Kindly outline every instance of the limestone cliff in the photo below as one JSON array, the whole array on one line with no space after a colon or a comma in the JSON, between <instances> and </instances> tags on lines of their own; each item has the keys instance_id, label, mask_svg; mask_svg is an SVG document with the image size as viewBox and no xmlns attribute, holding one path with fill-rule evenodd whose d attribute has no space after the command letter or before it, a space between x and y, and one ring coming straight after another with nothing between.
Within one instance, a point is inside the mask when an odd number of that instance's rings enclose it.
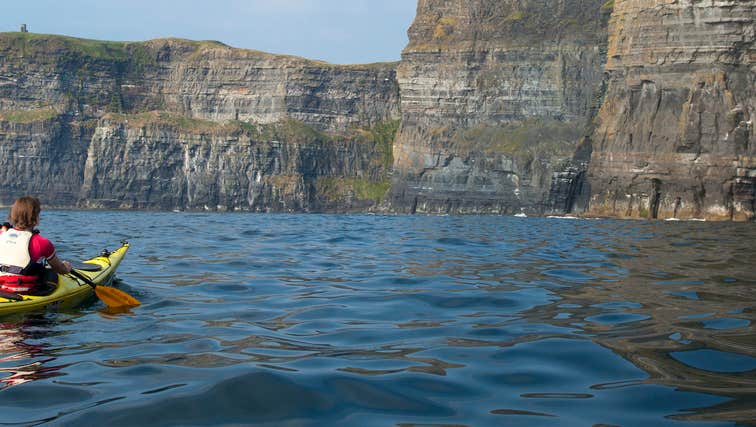
<instances>
[{"instance_id":1,"label":"limestone cliff","mask_svg":"<svg viewBox=\"0 0 756 427\"><path fill-rule=\"evenodd\" d=\"M394 63L346 66L339 66L322 62L229 47L217 42L196 42L174 39L162 39L139 43L104 42L24 33L0 33L0 110L27 109L38 108L42 105L64 112L96 118L106 111L130 113L157 110L167 111L191 118L217 121L232 120L271 123L291 118L321 130L339 130L357 126L367 126L394 118L399 114Z\"/></svg>"},{"instance_id":2,"label":"limestone cliff","mask_svg":"<svg viewBox=\"0 0 756 427\"><path fill-rule=\"evenodd\" d=\"M609 45L607 69L609 76L608 90L592 138L593 148L588 175L591 193L589 214L619 217L664 218L695 218L745 220L754 218L756 191L756 144L753 121L756 110L756 50L754 46L756 0L615 0L609 31Z\"/></svg>"},{"instance_id":3,"label":"limestone cliff","mask_svg":"<svg viewBox=\"0 0 756 427\"><path fill-rule=\"evenodd\" d=\"M137 43L104 42L24 33L0 33L0 166L4 191L0 195L0 203L7 204L20 194L39 194L48 205L142 208L236 209L261 211L364 210L374 207L388 188L387 173L390 166L390 145L399 109L394 63L340 66L305 59L232 48L216 42L196 42L168 39Z\"/></svg>"},{"instance_id":4,"label":"limestone cliff","mask_svg":"<svg viewBox=\"0 0 756 427\"><path fill-rule=\"evenodd\" d=\"M9 203L20 194L33 193L56 206L273 211L340 211L386 209L401 212L456 213L585 212L589 215L640 218L693 218L747 220L756 218L756 152L753 121L756 104L754 0L523 0L420 0L401 63L344 66L229 47L220 43L165 39L136 43L103 42L25 33L0 33L0 205Z\"/></svg>"},{"instance_id":5,"label":"limestone cliff","mask_svg":"<svg viewBox=\"0 0 756 427\"><path fill-rule=\"evenodd\" d=\"M393 209L408 212L492 213L543 212L548 197L554 171L564 169L570 160L601 95L608 12L598 0L555 0L533 1L495 0L420 0L416 19L409 31L410 43L403 53L397 74L401 91L402 123L394 148L394 186L390 195Z\"/></svg>"},{"instance_id":6,"label":"limestone cliff","mask_svg":"<svg viewBox=\"0 0 756 427\"><path fill-rule=\"evenodd\" d=\"M382 139L373 132L362 130L336 135L317 132L297 121L290 120L270 125L252 125L237 123L219 124L215 122L195 120L189 125L164 114L155 117L154 113L137 116L109 115L100 120L89 145L79 197L85 207L134 208L175 208L199 210L241 210L259 212L287 212L367 210L379 202L389 185L384 179L388 160L376 154L389 155L389 138Z\"/></svg>"}]
</instances>

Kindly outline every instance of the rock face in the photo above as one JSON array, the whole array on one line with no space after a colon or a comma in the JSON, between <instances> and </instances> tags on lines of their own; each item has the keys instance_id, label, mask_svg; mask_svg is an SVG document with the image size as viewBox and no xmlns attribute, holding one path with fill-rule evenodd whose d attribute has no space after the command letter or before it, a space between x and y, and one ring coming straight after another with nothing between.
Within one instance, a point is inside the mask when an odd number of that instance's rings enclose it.
<instances>
[{"instance_id":1,"label":"rock face","mask_svg":"<svg viewBox=\"0 0 756 427\"><path fill-rule=\"evenodd\" d=\"M578 213L612 217L750 220L756 218L756 149L753 120L756 109L754 0L420 0L401 63L343 66L228 47L219 43L167 39L136 43L112 43L24 33L0 33L0 205L24 194L38 194L48 206L271 211L349 211L382 210L413 213Z\"/></svg>"},{"instance_id":2,"label":"rock face","mask_svg":"<svg viewBox=\"0 0 756 427\"><path fill-rule=\"evenodd\" d=\"M237 127L206 122L206 132L190 132L154 118L137 127L126 123L122 117L107 116L96 129L88 149L80 198L84 207L135 208L157 207L202 210L243 210L259 212L289 212L368 209L378 201L366 193L344 196L341 188L358 180L378 186L377 190L386 192L387 184L382 184L385 162L376 162L374 152L389 149L387 145L379 146L371 135L354 135L340 139L325 134L309 133L310 129L297 122L291 121L263 127Z\"/></svg>"},{"instance_id":3,"label":"rock face","mask_svg":"<svg viewBox=\"0 0 756 427\"><path fill-rule=\"evenodd\" d=\"M22 33L2 33L0 39L0 108L5 110L38 108L42 105L64 112L96 117L107 111L130 113L157 110L166 111L191 118L217 121L234 120L267 124L286 119L295 119L319 130L337 130L371 125L398 117L399 106L394 63L346 66L229 47L216 42L196 42L173 39L162 39L139 43L104 42Z\"/></svg>"},{"instance_id":4,"label":"rock face","mask_svg":"<svg viewBox=\"0 0 756 427\"><path fill-rule=\"evenodd\" d=\"M416 19L409 31L410 43L403 53L397 77L401 90L402 123L394 148L394 183L390 203L395 210L406 212L459 213L539 213L545 210L554 171L566 168L600 97L602 82L608 12L601 9L602 1L547 0L543 1L483 0L420 0Z\"/></svg>"},{"instance_id":5,"label":"rock face","mask_svg":"<svg viewBox=\"0 0 756 427\"><path fill-rule=\"evenodd\" d=\"M51 116L22 120L16 117L0 121L0 181L3 189L0 193L0 203L7 205L11 204L15 198L25 194L37 195L53 206L75 206L78 198L83 174L84 161L88 147L87 135L91 133L79 124L59 120L53 111L46 113Z\"/></svg>"},{"instance_id":6,"label":"rock face","mask_svg":"<svg viewBox=\"0 0 756 427\"><path fill-rule=\"evenodd\" d=\"M591 193L588 214L640 218L695 218L737 220L753 219L756 190L756 144L753 121L756 110L756 51L754 47L756 0L725 1L657 0L615 0L610 26L607 70L609 74L608 90L592 138L593 149L587 178Z\"/></svg>"},{"instance_id":7,"label":"rock face","mask_svg":"<svg viewBox=\"0 0 756 427\"><path fill-rule=\"evenodd\" d=\"M341 66L299 58L231 48L215 42L194 42L170 39L136 43L103 42L21 33L0 33L0 164L4 189L0 203L8 204L21 194L38 194L47 205L132 208L229 209L262 211L363 210L374 207L388 188L387 172L390 165L390 145L398 118L399 94L395 78L395 63Z\"/></svg>"}]
</instances>

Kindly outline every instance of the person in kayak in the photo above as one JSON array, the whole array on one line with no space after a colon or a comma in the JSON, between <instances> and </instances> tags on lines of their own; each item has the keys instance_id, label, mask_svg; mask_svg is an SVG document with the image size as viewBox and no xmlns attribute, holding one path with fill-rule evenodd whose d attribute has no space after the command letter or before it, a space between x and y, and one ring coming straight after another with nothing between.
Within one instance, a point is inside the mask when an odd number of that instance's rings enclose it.
<instances>
[{"instance_id":1,"label":"person in kayak","mask_svg":"<svg viewBox=\"0 0 756 427\"><path fill-rule=\"evenodd\" d=\"M0 235L0 290L17 293L32 293L44 277L45 271L44 262L47 261L54 271L60 274L70 273L72 267L70 263L59 259L51 242L40 234L34 227L39 224L39 217L41 209L40 201L36 198L27 196L17 199L11 209L10 220L15 226Z\"/></svg>"},{"instance_id":2,"label":"person in kayak","mask_svg":"<svg viewBox=\"0 0 756 427\"><path fill-rule=\"evenodd\" d=\"M12 225L8 222L4 222L0 228L0 234L3 232L7 231L8 229L12 228Z\"/></svg>"}]
</instances>

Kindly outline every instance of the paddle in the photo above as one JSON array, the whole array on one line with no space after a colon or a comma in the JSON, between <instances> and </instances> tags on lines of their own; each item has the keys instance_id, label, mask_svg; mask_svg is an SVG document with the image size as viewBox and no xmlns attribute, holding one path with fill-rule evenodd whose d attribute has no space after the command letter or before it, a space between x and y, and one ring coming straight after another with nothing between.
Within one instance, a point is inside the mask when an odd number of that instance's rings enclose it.
<instances>
[{"instance_id":1,"label":"paddle","mask_svg":"<svg viewBox=\"0 0 756 427\"><path fill-rule=\"evenodd\" d=\"M122 291L115 288L98 285L87 277L76 270L72 269L69 274L83 281L87 284L94 288L96 296L101 300L110 308L114 308L118 309L123 308L131 308L139 306L141 303L130 295Z\"/></svg>"}]
</instances>

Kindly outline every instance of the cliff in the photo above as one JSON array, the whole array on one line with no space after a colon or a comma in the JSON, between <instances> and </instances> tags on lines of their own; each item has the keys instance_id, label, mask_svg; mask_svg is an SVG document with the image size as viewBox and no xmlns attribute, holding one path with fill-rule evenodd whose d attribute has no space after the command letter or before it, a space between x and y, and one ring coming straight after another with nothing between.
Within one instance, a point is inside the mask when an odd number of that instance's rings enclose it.
<instances>
[{"instance_id":1,"label":"cliff","mask_svg":"<svg viewBox=\"0 0 756 427\"><path fill-rule=\"evenodd\" d=\"M591 193L588 214L637 218L699 218L719 220L746 220L754 218L756 193L756 150L753 121L756 105L754 22L756 1L615 0L610 24L607 70L609 77L608 89L591 138L593 148L587 179Z\"/></svg>"},{"instance_id":2,"label":"cliff","mask_svg":"<svg viewBox=\"0 0 756 427\"><path fill-rule=\"evenodd\" d=\"M239 122L220 124L216 122L195 120L191 124L181 123L183 118L151 113L137 116L108 115L100 121L89 144L79 198L84 207L103 208L177 208L199 210L241 210L259 212L346 211L369 209L379 201L388 188L384 175L387 161L374 153L389 153L389 138L382 138L374 132L363 130L337 135L320 133L292 119L272 125L251 125Z\"/></svg>"},{"instance_id":3,"label":"cliff","mask_svg":"<svg viewBox=\"0 0 756 427\"><path fill-rule=\"evenodd\" d=\"M410 43L404 51L397 73L401 93L402 123L394 148L394 178L390 201L392 208L404 212L463 213L540 213L547 209L553 172L567 168L601 95L606 45L607 10L602 10L602 1L550 0L535 2L480 0L420 0L415 21L409 31Z\"/></svg>"},{"instance_id":4,"label":"cliff","mask_svg":"<svg viewBox=\"0 0 756 427\"><path fill-rule=\"evenodd\" d=\"M5 191L0 194L0 203L8 204L20 194L39 194L47 205L66 206L178 209L228 209L261 211L358 210L373 209L388 188L389 149L398 116L399 95L395 77L395 63L343 66L228 47L219 43L166 39L137 43L104 42L24 33L0 33L0 166Z\"/></svg>"},{"instance_id":5,"label":"cliff","mask_svg":"<svg viewBox=\"0 0 756 427\"><path fill-rule=\"evenodd\" d=\"M754 0L527 0L420 0L401 62L346 66L229 47L217 42L163 39L137 43L104 42L25 33L0 33L0 203L7 204L20 195L30 193L55 206L272 211L349 211L382 210L411 213L576 213L610 217L751 220L756 218L756 152L753 121L755 101Z\"/></svg>"}]
</instances>

